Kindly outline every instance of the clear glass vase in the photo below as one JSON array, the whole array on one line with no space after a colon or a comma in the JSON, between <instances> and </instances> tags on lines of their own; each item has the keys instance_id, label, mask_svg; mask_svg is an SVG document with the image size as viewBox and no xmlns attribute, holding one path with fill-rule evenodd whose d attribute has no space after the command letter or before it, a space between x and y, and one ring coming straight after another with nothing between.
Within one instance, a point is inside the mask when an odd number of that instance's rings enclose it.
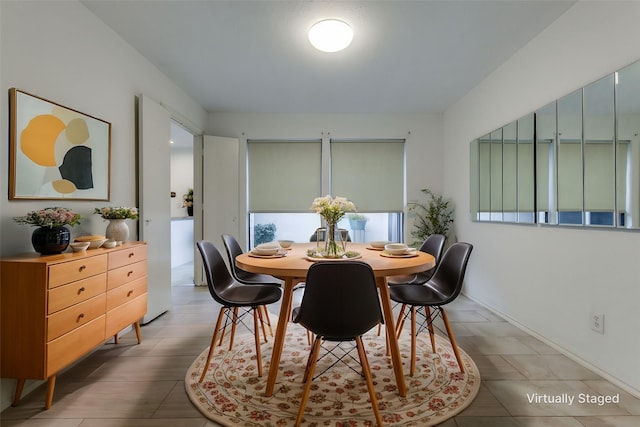
<instances>
[{"instance_id":1,"label":"clear glass vase","mask_svg":"<svg viewBox=\"0 0 640 427\"><path fill-rule=\"evenodd\" d=\"M327 223L327 226L325 238L325 246L324 253L325 257L336 258L346 251L345 243L342 237L342 233L336 228L336 224L331 223Z\"/></svg>"}]
</instances>

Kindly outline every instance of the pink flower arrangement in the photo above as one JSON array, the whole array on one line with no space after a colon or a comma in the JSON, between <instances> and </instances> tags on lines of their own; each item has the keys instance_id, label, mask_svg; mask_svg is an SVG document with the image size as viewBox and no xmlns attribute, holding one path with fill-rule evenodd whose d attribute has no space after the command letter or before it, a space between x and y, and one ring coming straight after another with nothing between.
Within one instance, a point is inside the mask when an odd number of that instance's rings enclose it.
<instances>
[{"instance_id":1,"label":"pink flower arrangement","mask_svg":"<svg viewBox=\"0 0 640 427\"><path fill-rule=\"evenodd\" d=\"M14 221L20 224L25 224L34 226L54 228L64 226L66 225L73 226L80 223L81 216L70 209L58 207L53 207L29 212L27 215L19 217L13 217Z\"/></svg>"}]
</instances>

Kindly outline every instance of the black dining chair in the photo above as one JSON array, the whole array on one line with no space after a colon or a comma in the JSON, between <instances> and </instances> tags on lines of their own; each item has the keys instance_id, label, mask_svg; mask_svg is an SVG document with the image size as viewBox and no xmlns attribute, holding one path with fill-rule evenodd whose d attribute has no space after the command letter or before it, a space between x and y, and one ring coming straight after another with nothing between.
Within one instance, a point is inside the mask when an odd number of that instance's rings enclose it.
<instances>
[{"instance_id":1,"label":"black dining chair","mask_svg":"<svg viewBox=\"0 0 640 427\"><path fill-rule=\"evenodd\" d=\"M387 279L388 285L393 286L403 284L421 285L427 282L432 277L441 258L446 240L446 236L439 234L433 234L427 237L419 249L422 252L428 253L434 257L434 267L428 270L411 275L405 276L392 276ZM404 324L404 312L406 309L406 304L403 304L400 310L396 324L396 333L401 330Z\"/></svg>"},{"instance_id":2,"label":"black dining chair","mask_svg":"<svg viewBox=\"0 0 640 427\"><path fill-rule=\"evenodd\" d=\"M254 273L248 272L237 267L235 261L236 257L244 253L235 237L228 234L223 234L222 238L226 251L229 263L229 267L231 274L235 280L241 283L249 285L256 284L283 287L283 281L270 275ZM265 321L261 323L266 342L267 339L264 324L268 326L270 335L273 336L273 331L268 311L263 305L260 309L262 318Z\"/></svg>"},{"instance_id":3,"label":"black dining chair","mask_svg":"<svg viewBox=\"0 0 640 427\"><path fill-rule=\"evenodd\" d=\"M432 277L424 285L404 284L389 286L390 297L393 301L411 306L406 316L411 316L411 362L410 373L413 377L415 369L416 341L417 334L426 328L429 332L433 351L435 352L435 344L433 322L437 317L441 316L455 355L460 371L464 374L464 369L454 335L444 307L456 299L462 289L466 269L473 247L470 243L458 242L451 245L444 254ZM419 329L416 328L416 318L418 313L422 316L422 321ZM419 313L418 308L423 308L425 313Z\"/></svg>"},{"instance_id":4,"label":"black dining chair","mask_svg":"<svg viewBox=\"0 0 640 427\"><path fill-rule=\"evenodd\" d=\"M337 349L341 342L355 341L363 374L365 378L375 418L379 426L382 426L382 420L379 410L369 364L362 340L362 335L378 324L383 321L373 269L368 264L357 261L344 261L336 262L326 261L315 263L309 268L306 278L306 288L300 306L293 310L293 321L302 325L315 335L303 379L305 387L295 425L299 426L303 419L306 405L309 397L317 361L323 341L338 342L328 352L335 354L337 363L347 356L348 352L339 356L331 351Z\"/></svg>"},{"instance_id":5,"label":"black dining chair","mask_svg":"<svg viewBox=\"0 0 640 427\"><path fill-rule=\"evenodd\" d=\"M258 307L274 303L280 300L283 291L277 286L256 284L252 285L246 285L239 282L232 277L219 251L210 241L197 241L197 247L202 257L208 289L213 299L222 306L217 319L205 365L199 381L203 381L215 348L219 331L226 327L227 323L231 322L232 328L230 348L231 348L236 325L240 323L244 324L242 320L245 315L251 312L253 313L253 330L255 341L258 375L262 376L262 367L259 330L259 312ZM238 316L238 310L242 308L243 312ZM222 325L223 318L225 318L224 327Z\"/></svg>"},{"instance_id":6,"label":"black dining chair","mask_svg":"<svg viewBox=\"0 0 640 427\"><path fill-rule=\"evenodd\" d=\"M310 242L317 242L318 240L318 235L320 235L320 241L324 241L326 238L326 228L317 228L315 232L310 236L309 241ZM351 242L351 239L349 233L347 229L339 228L338 230L340 233L343 241L347 242Z\"/></svg>"}]
</instances>

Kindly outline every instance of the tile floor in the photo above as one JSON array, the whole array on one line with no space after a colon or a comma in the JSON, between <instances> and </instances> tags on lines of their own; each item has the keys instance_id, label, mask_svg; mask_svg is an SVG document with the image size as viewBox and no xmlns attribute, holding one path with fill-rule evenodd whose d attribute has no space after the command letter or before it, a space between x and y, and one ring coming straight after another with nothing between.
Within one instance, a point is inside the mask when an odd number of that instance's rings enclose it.
<instances>
[{"instance_id":1,"label":"tile floor","mask_svg":"<svg viewBox=\"0 0 640 427\"><path fill-rule=\"evenodd\" d=\"M184 374L193 361L209 343L211 330L216 314L216 307L205 288L190 286L173 286L173 310L142 328L143 342L138 346L132 331L121 337L120 344L107 343L78 364L58 376L52 409L43 411L44 391L43 385L24 398L19 406L0 412L0 424L4 427L210 427L218 425L204 418L191 404L184 391ZM626 427L640 426L640 399L635 398L466 298L461 297L447 308L460 346L473 357L481 372L482 382L480 393L468 409L441 425L447 427L510 427L514 426L589 427L613 426ZM535 394L551 396L565 393L576 398L582 393L606 396L621 395L619 404L559 404L529 403L528 397ZM276 314L280 308L276 306L269 309Z\"/></svg>"}]
</instances>

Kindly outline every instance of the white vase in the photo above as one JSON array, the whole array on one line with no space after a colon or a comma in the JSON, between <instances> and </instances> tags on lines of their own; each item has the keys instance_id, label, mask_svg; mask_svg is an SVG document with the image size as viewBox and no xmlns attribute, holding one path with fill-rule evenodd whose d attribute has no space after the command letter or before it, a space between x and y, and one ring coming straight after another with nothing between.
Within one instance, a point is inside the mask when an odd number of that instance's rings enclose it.
<instances>
[{"instance_id":1,"label":"white vase","mask_svg":"<svg viewBox=\"0 0 640 427\"><path fill-rule=\"evenodd\" d=\"M105 234L108 239L112 239L116 241L127 242L129 235L129 229L125 219L110 219Z\"/></svg>"}]
</instances>

